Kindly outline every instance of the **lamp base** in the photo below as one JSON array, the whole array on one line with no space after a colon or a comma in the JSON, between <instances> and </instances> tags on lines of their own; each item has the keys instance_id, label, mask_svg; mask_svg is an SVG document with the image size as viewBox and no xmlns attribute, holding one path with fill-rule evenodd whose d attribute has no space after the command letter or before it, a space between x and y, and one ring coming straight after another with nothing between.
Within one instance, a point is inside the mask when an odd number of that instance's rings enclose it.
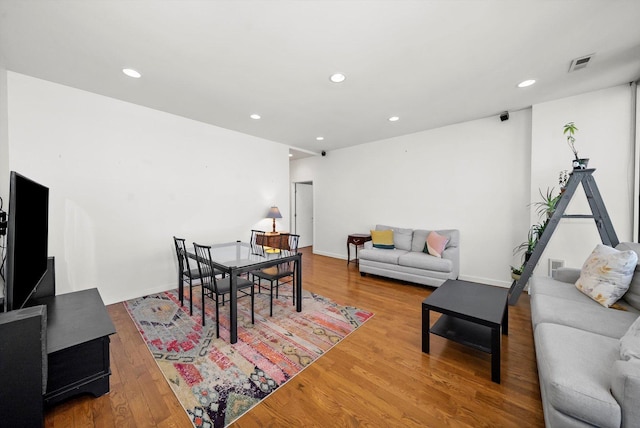
<instances>
[{"instance_id":1,"label":"lamp base","mask_svg":"<svg viewBox=\"0 0 640 428\"><path fill-rule=\"evenodd\" d=\"M276 231L276 223L275 218L273 218L272 231L274 234Z\"/></svg>"}]
</instances>

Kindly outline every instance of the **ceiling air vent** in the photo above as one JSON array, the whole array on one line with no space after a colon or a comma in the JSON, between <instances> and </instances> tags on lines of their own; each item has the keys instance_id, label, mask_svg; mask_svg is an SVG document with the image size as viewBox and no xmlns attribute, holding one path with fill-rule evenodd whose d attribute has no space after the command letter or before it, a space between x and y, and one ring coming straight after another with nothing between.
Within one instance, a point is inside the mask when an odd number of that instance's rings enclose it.
<instances>
[{"instance_id":1,"label":"ceiling air vent","mask_svg":"<svg viewBox=\"0 0 640 428\"><path fill-rule=\"evenodd\" d=\"M569 72L571 72L579 70L585 68L589 63L595 54L592 54L578 58L572 60L570 65Z\"/></svg>"}]
</instances>

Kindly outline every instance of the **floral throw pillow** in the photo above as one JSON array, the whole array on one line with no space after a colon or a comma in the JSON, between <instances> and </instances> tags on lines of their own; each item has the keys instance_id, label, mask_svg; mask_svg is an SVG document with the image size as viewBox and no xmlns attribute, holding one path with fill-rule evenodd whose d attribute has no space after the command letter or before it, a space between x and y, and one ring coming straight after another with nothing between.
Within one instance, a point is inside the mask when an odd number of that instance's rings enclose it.
<instances>
[{"instance_id":1,"label":"floral throw pillow","mask_svg":"<svg viewBox=\"0 0 640 428\"><path fill-rule=\"evenodd\" d=\"M605 307L609 307L622 297L628 289L638 260L637 254L633 251L620 251L599 243L587 259L582 267L581 274L575 285L580 291Z\"/></svg>"}]
</instances>

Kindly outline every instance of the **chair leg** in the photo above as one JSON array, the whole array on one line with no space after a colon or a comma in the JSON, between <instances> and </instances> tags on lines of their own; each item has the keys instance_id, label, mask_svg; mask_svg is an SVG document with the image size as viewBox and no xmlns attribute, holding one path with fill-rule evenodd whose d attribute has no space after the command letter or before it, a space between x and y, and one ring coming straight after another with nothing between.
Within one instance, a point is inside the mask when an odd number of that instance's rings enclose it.
<instances>
[{"instance_id":1,"label":"chair leg","mask_svg":"<svg viewBox=\"0 0 640 428\"><path fill-rule=\"evenodd\" d=\"M191 278L189 282L190 301L190 315L193 315L193 286Z\"/></svg>"},{"instance_id":2,"label":"chair leg","mask_svg":"<svg viewBox=\"0 0 640 428\"><path fill-rule=\"evenodd\" d=\"M202 312L202 326L205 326L205 297L204 286L201 286L201 292L202 298L201 296Z\"/></svg>"},{"instance_id":3,"label":"chair leg","mask_svg":"<svg viewBox=\"0 0 640 428\"><path fill-rule=\"evenodd\" d=\"M273 281L271 281L270 285L270 315L272 318L273 314Z\"/></svg>"},{"instance_id":4,"label":"chair leg","mask_svg":"<svg viewBox=\"0 0 640 428\"><path fill-rule=\"evenodd\" d=\"M253 286L251 289L251 314L252 324L255 324L254 314L254 310L255 294Z\"/></svg>"},{"instance_id":5,"label":"chair leg","mask_svg":"<svg viewBox=\"0 0 640 428\"><path fill-rule=\"evenodd\" d=\"M218 294L216 293L215 297L216 297L215 301L216 307L216 337L219 338L219 309Z\"/></svg>"}]
</instances>

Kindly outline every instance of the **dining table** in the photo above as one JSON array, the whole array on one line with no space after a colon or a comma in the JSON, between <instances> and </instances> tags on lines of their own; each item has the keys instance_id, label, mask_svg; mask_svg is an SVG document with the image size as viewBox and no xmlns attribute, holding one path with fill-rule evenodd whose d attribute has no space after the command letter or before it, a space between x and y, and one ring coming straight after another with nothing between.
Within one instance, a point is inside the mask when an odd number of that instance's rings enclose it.
<instances>
[{"instance_id":1,"label":"dining table","mask_svg":"<svg viewBox=\"0 0 640 428\"><path fill-rule=\"evenodd\" d=\"M237 343L237 279L239 275L289 262L294 262L294 272L293 287L295 287L295 308L297 312L302 312L302 254L297 252L287 252L269 253L246 242L237 241L210 245L211 249L212 267L230 276L230 297L229 301L230 311L230 343ZM193 248L188 248L187 255L190 259L199 260Z\"/></svg>"}]
</instances>

